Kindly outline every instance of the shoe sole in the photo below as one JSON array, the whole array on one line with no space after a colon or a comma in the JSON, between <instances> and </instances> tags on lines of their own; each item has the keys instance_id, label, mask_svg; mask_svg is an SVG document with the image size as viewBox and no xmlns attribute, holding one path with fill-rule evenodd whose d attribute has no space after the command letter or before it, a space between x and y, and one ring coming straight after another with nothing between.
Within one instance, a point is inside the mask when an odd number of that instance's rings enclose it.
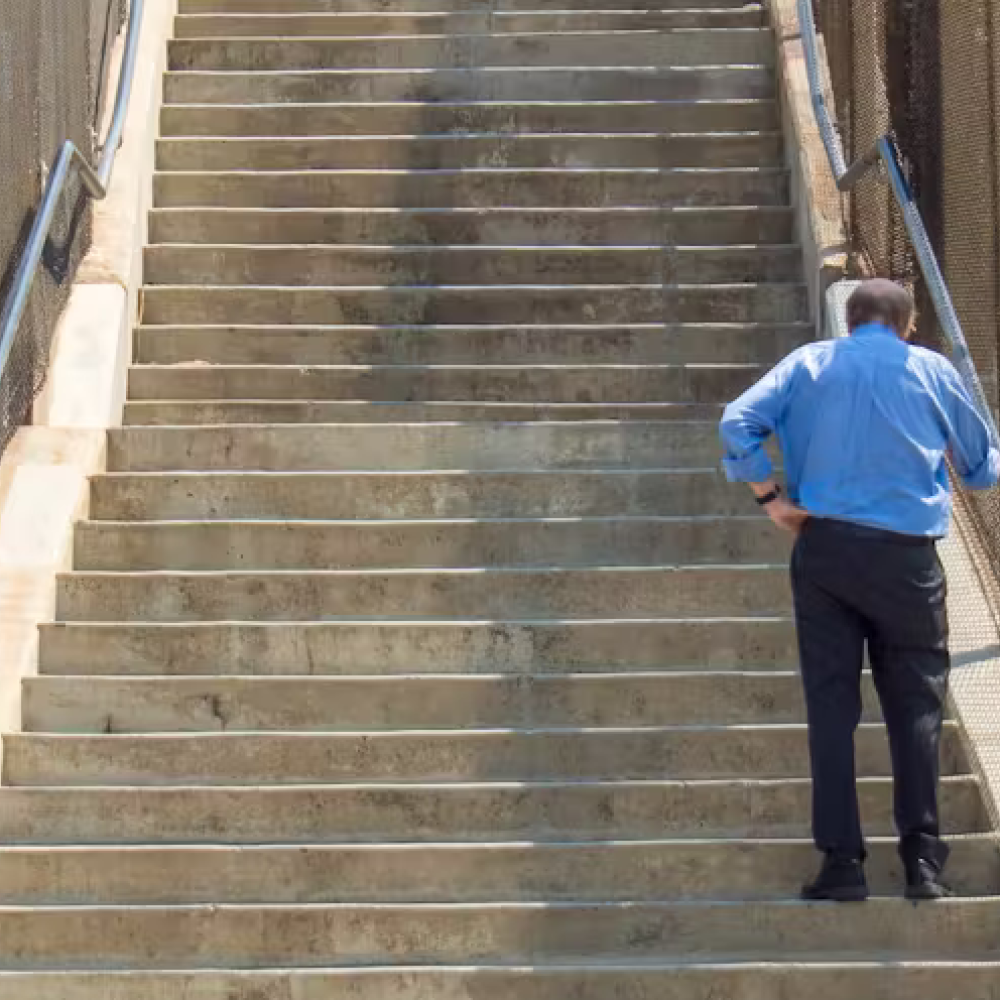
<instances>
[{"instance_id":1,"label":"shoe sole","mask_svg":"<svg viewBox=\"0 0 1000 1000\"><path fill-rule=\"evenodd\" d=\"M837 889L811 893L807 891L802 891L801 898L806 901L813 902L822 902L853 903L866 901L869 897L869 890L865 887L848 887L850 888Z\"/></svg>"},{"instance_id":2,"label":"shoe sole","mask_svg":"<svg viewBox=\"0 0 1000 1000\"><path fill-rule=\"evenodd\" d=\"M952 897L953 893L948 889L942 886L930 886L923 885L914 887L907 887L905 894L906 899L914 902L927 901L935 901Z\"/></svg>"}]
</instances>

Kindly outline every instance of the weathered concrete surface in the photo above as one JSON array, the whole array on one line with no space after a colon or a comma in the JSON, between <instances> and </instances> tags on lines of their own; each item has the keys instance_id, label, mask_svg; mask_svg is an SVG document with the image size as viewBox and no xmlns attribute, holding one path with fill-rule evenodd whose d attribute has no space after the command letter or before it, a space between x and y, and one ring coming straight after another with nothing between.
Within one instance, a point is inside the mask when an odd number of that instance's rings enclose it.
<instances>
[{"instance_id":1,"label":"weathered concrete surface","mask_svg":"<svg viewBox=\"0 0 1000 1000\"><path fill-rule=\"evenodd\" d=\"M368 844L636 841L668 837L713 839L808 838L810 782L802 777L783 780L631 781L479 781L425 784L411 782L302 786L261 785L235 786L70 786L3 789L0 834L8 843L33 845L84 844L176 845L361 843ZM942 779L941 798L946 833L957 835L989 830L976 783L966 775ZM859 799L871 836L892 836L892 795L889 777L868 777L859 782Z\"/></svg>"},{"instance_id":2,"label":"weathered concrete surface","mask_svg":"<svg viewBox=\"0 0 1000 1000\"><path fill-rule=\"evenodd\" d=\"M525 1000L599 1000L610 995L627 1000L643 1000L652 994L663 1000L716 1000L720 988L730 1000L795 1000L806 995L816 1000L840 1000L842 996L891 997L895 991L924 1000L953 1000L955 976L961 975L964 1000L996 1000L996 982L1000 965L987 961L942 964L917 960L910 962L848 962L777 964L769 962L648 964L628 969L564 963L557 967L352 969L233 972L115 972L51 974L0 973L0 997L4 1000L112 1000L326 1000L382 1000L386 995L411 1000L506 1000L513 994Z\"/></svg>"},{"instance_id":3,"label":"weathered concrete surface","mask_svg":"<svg viewBox=\"0 0 1000 1000\"><path fill-rule=\"evenodd\" d=\"M452 67L558 65L614 65L695 66L724 63L773 65L774 51L768 30L757 28L730 29L723 32L706 28L677 31L595 31L478 35L357 37L349 38L177 39L169 44L169 63L172 70L311 70L325 66L389 68L416 66Z\"/></svg>"},{"instance_id":4,"label":"weathered concrete surface","mask_svg":"<svg viewBox=\"0 0 1000 1000\"><path fill-rule=\"evenodd\" d=\"M920 907L898 900L871 901L848 920L837 906L785 902L709 903L682 902L585 904L552 903L218 906L115 908L36 908L0 910L0 960L11 969L43 965L55 958L78 967L99 961L115 968L321 967L332 965L496 963L633 962L705 958L706 941L720 942L726 955L783 962L812 956L819 939L828 959L844 961L870 949L884 960L994 960L1000 928L1000 906L995 899L967 899Z\"/></svg>"},{"instance_id":5,"label":"weathered concrete surface","mask_svg":"<svg viewBox=\"0 0 1000 1000\"><path fill-rule=\"evenodd\" d=\"M530 780L749 779L765 773L773 780L808 776L807 732L804 724L783 726L556 729L299 733L284 732L94 735L11 734L5 739L4 780L12 785L126 785L156 783L205 785L308 784L369 781L503 781ZM887 739L881 725L861 725L856 738L859 772L886 777L890 775ZM946 724L942 745L942 774L957 775L967 770L958 726ZM711 817L688 812L682 817L689 829L711 824Z\"/></svg>"},{"instance_id":6,"label":"weathered concrete surface","mask_svg":"<svg viewBox=\"0 0 1000 1000\"><path fill-rule=\"evenodd\" d=\"M332 677L156 678L37 677L26 680L24 729L37 732L100 733L109 725L114 732L289 731L371 730L530 726L624 726L788 724L804 722L805 712L798 676L792 672L702 672L649 674L640 673L472 676L437 675L421 676ZM871 683L865 683L865 720L876 721L881 717Z\"/></svg>"},{"instance_id":7,"label":"weathered concrete surface","mask_svg":"<svg viewBox=\"0 0 1000 1000\"><path fill-rule=\"evenodd\" d=\"M480 247L393 247L389 246L321 247L280 246L214 247L181 245L150 248L146 255L147 281L151 284L186 284L327 285L336 280L351 285L505 284L550 282L562 285L641 283L665 281L712 284L797 281L801 271L801 253L795 245L688 247L659 246L538 248L530 246Z\"/></svg>"},{"instance_id":8,"label":"weathered concrete surface","mask_svg":"<svg viewBox=\"0 0 1000 1000\"><path fill-rule=\"evenodd\" d=\"M109 472L95 478L53 621L40 631L40 675L25 682L24 732L7 736L0 811L0 997L117 1000L237 1000L566 998L792 1000L838 996L947 998L941 967L964 998L997 1000L986 983L1000 912L998 857L960 726L945 726L942 801L960 899L932 909L880 900L851 914L791 901L812 868L807 743L785 564L788 542L768 528L746 492L722 481L716 425L720 405L811 332L814 306L795 242L814 239L791 200L801 169L780 159L773 37L756 5L666 0L658 12L614 0L567 10L548 0L475 4L350 0L185 0L167 81L144 294L126 420L109 438ZM875 892L899 895L886 736L868 679L857 758Z\"/></svg>"},{"instance_id":9,"label":"weathered concrete surface","mask_svg":"<svg viewBox=\"0 0 1000 1000\"><path fill-rule=\"evenodd\" d=\"M481 902L531 900L541 895L554 901L771 900L784 898L790 873L803 882L813 874L814 849L808 841L733 840L724 841L656 841L643 843L430 845L118 848L7 848L0 857L0 899L3 905L101 905L100 885L122 903L170 905L256 903L262 898L285 904ZM987 836L958 840L950 868L959 891L972 896L999 885L997 851ZM894 843L879 842L871 865L877 887L888 896L905 880Z\"/></svg>"},{"instance_id":10,"label":"weathered concrete surface","mask_svg":"<svg viewBox=\"0 0 1000 1000\"><path fill-rule=\"evenodd\" d=\"M516 364L529 359L536 364L567 364L574 361L614 359L616 364L708 364L723 356L731 364L763 364L798 347L811 338L811 325L807 324L636 324L624 326L579 325L575 326L321 327L250 326L246 327L182 326L140 327L136 332L136 364L209 364L262 365L286 363L291 351L300 365L357 364Z\"/></svg>"},{"instance_id":11,"label":"weathered concrete surface","mask_svg":"<svg viewBox=\"0 0 1000 1000\"><path fill-rule=\"evenodd\" d=\"M231 208L174 208L153 210L150 229L157 244L257 244L369 244L408 247L469 245L537 247L554 246L666 246L679 256L681 248L747 244L791 244L794 220L789 207L752 205L684 206L632 206L536 208L498 205L483 207L394 208L390 207L277 209ZM150 253L165 252L151 246Z\"/></svg>"},{"instance_id":12,"label":"weathered concrete surface","mask_svg":"<svg viewBox=\"0 0 1000 1000\"><path fill-rule=\"evenodd\" d=\"M550 168L527 169L473 168L466 170L357 170L242 173L158 173L153 180L158 207L234 207L295 208L322 207L332 204L343 207L389 207L403 202L408 208L488 207L663 206L784 205L788 197L788 174L783 168L713 168L693 171L676 168L626 168L581 170Z\"/></svg>"},{"instance_id":13,"label":"weathered concrete surface","mask_svg":"<svg viewBox=\"0 0 1000 1000\"><path fill-rule=\"evenodd\" d=\"M695 135L668 133L636 135L611 132L586 135L505 135L363 136L324 138L246 139L206 137L160 140L157 161L160 171L355 169L448 169L475 167L515 167L534 168L591 166L674 167L711 166L720 168L779 165L783 143L778 131L759 132L747 130L728 134ZM315 129L314 116L309 113L310 125Z\"/></svg>"},{"instance_id":14,"label":"weathered concrete surface","mask_svg":"<svg viewBox=\"0 0 1000 1000\"><path fill-rule=\"evenodd\" d=\"M788 616L748 619L549 620L469 622L460 620L372 622L134 624L130 623L51 623L41 629L41 671L53 675L322 675L439 673L458 674L696 669L787 669L796 663L795 632Z\"/></svg>"}]
</instances>

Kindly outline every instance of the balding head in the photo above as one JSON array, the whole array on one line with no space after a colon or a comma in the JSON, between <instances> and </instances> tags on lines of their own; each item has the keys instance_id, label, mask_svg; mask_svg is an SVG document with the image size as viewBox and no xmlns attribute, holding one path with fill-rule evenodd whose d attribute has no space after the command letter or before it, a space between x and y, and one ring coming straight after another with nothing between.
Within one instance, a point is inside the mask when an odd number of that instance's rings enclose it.
<instances>
[{"instance_id":1,"label":"balding head","mask_svg":"<svg viewBox=\"0 0 1000 1000\"><path fill-rule=\"evenodd\" d=\"M847 317L848 327L851 332L865 325L877 323L888 327L905 339L909 334L915 310L913 299L907 291L895 282L880 278L863 281L849 299L847 305Z\"/></svg>"}]
</instances>

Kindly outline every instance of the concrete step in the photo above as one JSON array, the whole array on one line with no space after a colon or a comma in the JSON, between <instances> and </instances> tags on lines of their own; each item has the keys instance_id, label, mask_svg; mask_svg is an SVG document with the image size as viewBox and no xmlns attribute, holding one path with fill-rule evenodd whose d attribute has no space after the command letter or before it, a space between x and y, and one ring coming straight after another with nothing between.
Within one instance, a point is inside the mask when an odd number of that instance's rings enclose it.
<instances>
[{"instance_id":1,"label":"concrete step","mask_svg":"<svg viewBox=\"0 0 1000 1000\"><path fill-rule=\"evenodd\" d=\"M101 474L92 480L89 517L101 521L293 520L542 518L695 516L716 517L754 514L757 510L744 488L727 483L721 472L714 469L688 471L594 470L579 472L269 473Z\"/></svg>"},{"instance_id":2,"label":"concrete step","mask_svg":"<svg viewBox=\"0 0 1000 1000\"><path fill-rule=\"evenodd\" d=\"M157 173L154 178L154 199L157 207L232 207L281 209L335 206L372 208L533 207L541 208L634 206L663 207L673 204L693 206L788 205L789 196L787 171L779 168L702 168L534 169L472 168L465 170L414 170L251 172Z\"/></svg>"},{"instance_id":3,"label":"concrete step","mask_svg":"<svg viewBox=\"0 0 1000 1000\"><path fill-rule=\"evenodd\" d=\"M199 362L212 365L272 365L293 362L305 365L368 364L512 364L516 363L561 364L614 357L619 364L705 364L724 358L731 364L763 364L785 355L813 338L813 327L803 324L670 325L522 327L480 326L458 327L270 327L140 326L135 333L135 363L170 365Z\"/></svg>"},{"instance_id":4,"label":"concrete step","mask_svg":"<svg viewBox=\"0 0 1000 1000\"><path fill-rule=\"evenodd\" d=\"M728 29L694 28L675 30L609 30L450 35L373 36L330 38L176 39L167 45L170 70L248 71L315 70L333 66L345 68L389 68L511 66L637 66L774 65L774 51L770 30L757 27Z\"/></svg>"},{"instance_id":5,"label":"concrete step","mask_svg":"<svg viewBox=\"0 0 1000 1000\"><path fill-rule=\"evenodd\" d=\"M444 285L537 284L543 281L555 284L606 284L672 282L689 284L787 282L801 280L802 254L799 246L755 245L733 246L568 246L564 247L439 245L393 246L359 245L282 246L278 245L214 246L180 244L148 247L145 251L144 279L148 285L166 284L291 286L304 285Z\"/></svg>"},{"instance_id":6,"label":"concrete step","mask_svg":"<svg viewBox=\"0 0 1000 1000\"><path fill-rule=\"evenodd\" d=\"M117 472L198 471L326 472L339 471L487 471L621 469L705 468L715 466L719 458L717 425L710 423L658 422L611 422L512 424L300 425L193 427L121 428L109 430L108 471Z\"/></svg>"},{"instance_id":7,"label":"concrete step","mask_svg":"<svg viewBox=\"0 0 1000 1000\"><path fill-rule=\"evenodd\" d=\"M639 10L494 11L487 7L442 13L429 11L294 13L277 12L266 14L188 14L175 19L174 37L183 39L290 38L307 37L441 35L599 31L758 28L764 23L760 5L749 5L744 8Z\"/></svg>"},{"instance_id":8,"label":"concrete step","mask_svg":"<svg viewBox=\"0 0 1000 1000\"><path fill-rule=\"evenodd\" d=\"M299 423L325 424L412 423L450 421L484 421L674 420L683 421L719 419L722 414L722 405L691 403L519 403L489 402L485 403L442 401L424 403L404 402L330 401L325 402L257 400L227 401L207 400L127 402L122 423L127 426L148 426Z\"/></svg>"},{"instance_id":9,"label":"concrete step","mask_svg":"<svg viewBox=\"0 0 1000 1000\"><path fill-rule=\"evenodd\" d=\"M357 965L504 964L545 965L584 962L621 968L621 964L705 959L707 941L714 959L788 961L797 958L814 959L820 941L824 959L845 961L876 953L881 961L995 959L1000 931L1000 898L985 898L916 906L899 899L878 900L856 909L848 920L839 906L784 902L754 902L736 906L727 902L421 904L377 904L240 906L3 908L0 912L0 963L10 970L101 965L120 969L257 968L267 969Z\"/></svg>"},{"instance_id":10,"label":"concrete step","mask_svg":"<svg viewBox=\"0 0 1000 1000\"><path fill-rule=\"evenodd\" d=\"M206 678L34 677L24 681L24 730L55 733L143 733L237 731L326 732L360 730L491 728L535 726L626 726L792 724L806 721L800 679L795 672L695 672L467 676L433 675L352 677ZM874 722L881 718L872 684L865 678L865 719Z\"/></svg>"},{"instance_id":11,"label":"concrete step","mask_svg":"<svg viewBox=\"0 0 1000 1000\"><path fill-rule=\"evenodd\" d=\"M0 793L0 840L7 844L54 845L304 844L479 843L511 841L541 844L570 840L638 840L674 837L697 839L716 837L808 837L811 789L808 778L782 780L598 782L480 782L469 784L395 784L229 787L158 787L154 786L4 788ZM989 830L978 784L971 776L946 777L941 784L942 824L948 836ZM859 798L869 836L892 836L892 791L889 777L859 779Z\"/></svg>"},{"instance_id":12,"label":"concrete step","mask_svg":"<svg viewBox=\"0 0 1000 1000\"><path fill-rule=\"evenodd\" d=\"M547 403L653 403L665 401L722 404L741 393L765 373L760 366L738 365L641 366L586 364L561 366L528 365L524 366L416 366L400 365L378 366L232 366L216 365L132 366L129 371L129 398L134 402L145 400L239 400L312 401L339 400L439 402L452 401Z\"/></svg>"},{"instance_id":13,"label":"concrete step","mask_svg":"<svg viewBox=\"0 0 1000 1000\"><path fill-rule=\"evenodd\" d=\"M325 136L320 138L236 139L232 137L165 139L157 144L157 167L164 171L381 169L454 169L464 167L510 167L533 168L560 167L720 167L779 166L782 161L782 136L776 132L747 131L722 133L637 133L529 134L433 134L378 136Z\"/></svg>"},{"instance_id":14,"label":"concrete step","mask_svg":"<svg viewBox=\"0 0 1000 1000\"><path fill-rule=\"evenodd\" d=\"M402 1000L426 1000L431 997L489 1000L599 1000L612 996L621 1000L717 1000L720 989L728 1000L757 1000L762 996L808 997L812 1000L840 1000L844 995L867 998L901 996L933 1000L954 1000L956 987L964 1000L995 1000L995 984L1000 971L1000 963L982 962L867 961L710 963L686 960L677 964L645 962L631 966L563 965L548 968L532 964L522 967L444 966L391 969L383 967L249 971L130 972L126 971L0 973L0 1000L139 1000L172 1000L183 995L205 1000L254 1000L292 995L299 1000L377 1000L390 996Z\"/></svg>"},{"instance_id":15,"label":"concrete step","mask_svg":"<svg viewBox=\"0 0 1000 1000\"><path fill-rule=\"evenodd\" d=\"M300 326L319 323L468 325L484 318L500 324L540 323L545 324L627 324L636 322L785 323L804 321L809 312L805 285L796 284L681 284L649 283L576 285L541 284L366 286L324 286L164 285L144 288L143 321L147 323L271 324L285 322Z\"/></svg>"},{"instance_id":16,"label":"concrete step","mask_svg":"<svg viewBox=\"0 0 1000 1000\"><path fill-rule=\"evenodd\" d=\"M615 100L606 89L600 100L583 100L584 84L564 95L557 86L564 78L538 80L535 91L527 90L523 76L532 77L531 71L517 70L516 80L468 79L468 71L453 71L465 74L466 90L446 100L437 96L448 80L426 79L417 71L386 71L358 80L341 71L325 84L375 91L368 102L286 103L191 103L164 106L161 116L162 143L172 144L199 138L206 141L232 137L241 145L283 139L287 144L332 136L358 138L430 135L472 136L487 134L529 140L534 134L576 136L682 134L709 134L743 132L771 132L780 127L774 102L763 99L673 100L659 98ZM215 88L227 81L233 86L230 73L212 74ZM608 71L597 70L592 89ZM513 75L515 71L488 71ZM554 95L544 101L546 89Z\"/></svg>"},{"instance_id":17,"label":"concrete step","mask_svg":"<svg viewBox=\"0 0 1000 1000\"><path fill-rule=\"evenodd\" d=\"M199 904L464 903L506 901L757 901L789 899L815 875L816 851L808 841L658 841L644 843L439 845L116 848L14 848L0 852L0 906L186 905ZM955 891L964 896L996 895L1000 885L1000 864L991 838L975 837L958 841L948 868ZM873 891L883 896L898 896L906 880L893 843L879 842L868 866Z\"/></svg>"},{"instance_id":18,"label":"concrete step","mask_svg":"<svg viewBox=\"0 0 1000 1000\"><path fill-rule=\"evenodd\" d=\"M65 621L303 621L364 616L374 618L548 618L590 619L596 617L648 618L654 616L750 617L784 615L791 602L786 565L716 565L623 567L427 569L423 570L97 573L76 573L59 576L56 618Z\"/></svg>"},{"instance_id":19,"label":"concrete step","mask_svg":"<svg viewBox=\"0 0 1000 1000\"><path fill-rule=\"evenodd\" d=\"M180 0L179 10L182 15L197 14L268 14L350 12L370 12L374 6L378 11L446 11L475 9L477 5L486 6L483 0L382 0L373 6L372 0ZM565 9L565 0L494 0L488 8L498 11L542 11L551 9L561 11ZM666 10L681 9L717 9L738 8L744 6L745 0L656 0L656 9ZM574 0L573 8L582 10L647 9L648 5L644 5L636 0Z\"/></svg>"},{"instance_id":20,"label":"concrete step","mask_svg":"<svg viewBox=\"0 0 1000 1000\"><path fill-rule=\"evenodd\" d=\"M41 625L39 671L49 675L299 676L451 674L566 673L650 670L789 670L798 662L795 632L790 616L748 619L695 619L502 621L372 621L280 623L50 623Z\"/></svg>"},{"instance_id":21,"label":"concrete step","mask_svg":"<svg viewBox=\"0 0 1000 1000\"><path fill-rule=\"evenodd\" d=\"M124 572L168 569L180 571L411 568L499 566L549 567L657 565L667 563L707 564L776 562L787 554L788 544L766 518L652 518L620 517L603 519L524 520L338 521L206 521L137 523L97 521L78 524L75 536L74 567L79 570Z\"/></svg>"},{"instance_id":22,"label":"concrete step","mask_svg":"<svg viewBox=\"0 0 1000 1000\"><path fill-rule=\"evenodd\" d=\"M497 112L474 102L529 102L516 111L522 128L533 113L555 121L568 112L570 124L589 102L634 102L624 117L641 113L641 102L658 102L659 128L700 130L779 127L772 68L762 64L701 66L563 66L379 69L349 69L334 67L311 70L260 72L169 72L165 76L164 134L176 134L179 122L200 122L199 131L215 134L208 121L232 135L273 135L338 133L344 128L315 128L312 117L333 115L336 122L351 117L355 129L377 129L393 111L385 102L416 102L416 106L397 105L395 113L421 123L420 131L442 131L441 121L464 125ZM267 105L287 105L286 127L261 128L264 121L276 121L281 109ZM224 114L211 113L211 105L228 105ZM568 102L566 107L546 108L543 102ZM353 109L335 107L339 102L356 102ZM451 107L435 108L439 102L458 102ZM512 127L509 113L502 119L506 128ZM312 113L296 105L315 105ZM236 132L237 123L252 126ZM189 116L180 105L191 105Z\"/></svg>"},{"instance_id":23,"label":"concrete step","mask_svg":"<svg viewBox=\"0 0 1000 1000\"><path fill-rule=\"evenodd\" d=\"M149 216L153 244L252 244L318 244L398 246L435 246L474 245L523 247L581 245L691 247L794 244L791 211L786 207L772 206L549 208L469 208L403 209L384 206L380 208L334 208L278 209L228 208L156 209Z\"/></svg>"},{"instance_id":24,"label":"concrete step","mask_svg":"<svg viewBox=\"0 0 1000 1000\"><path fill-rule=\"evenodd\" d=\"M59 735L19 733L4 736L3 783L18 786L63 785L88 786L151 784L196 785L288 785L313 783L521 781L532 780L689 780L805 778L809 773L806 725L755 727L681 727L614 729L564 729L417 731L338 733L295 733L281 732L115 735ZM891 772L884 727L862 724L856 735L858 773L882 778ZM942 775L967 774L959 728L948 723L942 741ZM689 831L719 820L710 809L709 814L683 813Z\"/></svg>"}]
</instances>

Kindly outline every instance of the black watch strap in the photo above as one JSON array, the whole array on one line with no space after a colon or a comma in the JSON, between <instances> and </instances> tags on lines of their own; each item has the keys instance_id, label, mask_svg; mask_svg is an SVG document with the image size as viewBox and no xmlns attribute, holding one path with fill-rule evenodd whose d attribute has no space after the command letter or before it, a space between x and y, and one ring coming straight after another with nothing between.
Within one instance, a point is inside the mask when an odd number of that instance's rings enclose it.
<instances>
[{"instance_id":1,"label":"black watch strap","mask_svg":"<svg viewBox=\"0 0 1000 1000\"><path fill-rule=\"evenodd\" d=\"M764 507L778 499L781 495L781 491L780 487L776 487L775 489L762 496L756 497L756 502L759 506Z\"/></svg>"}]
</instances>

